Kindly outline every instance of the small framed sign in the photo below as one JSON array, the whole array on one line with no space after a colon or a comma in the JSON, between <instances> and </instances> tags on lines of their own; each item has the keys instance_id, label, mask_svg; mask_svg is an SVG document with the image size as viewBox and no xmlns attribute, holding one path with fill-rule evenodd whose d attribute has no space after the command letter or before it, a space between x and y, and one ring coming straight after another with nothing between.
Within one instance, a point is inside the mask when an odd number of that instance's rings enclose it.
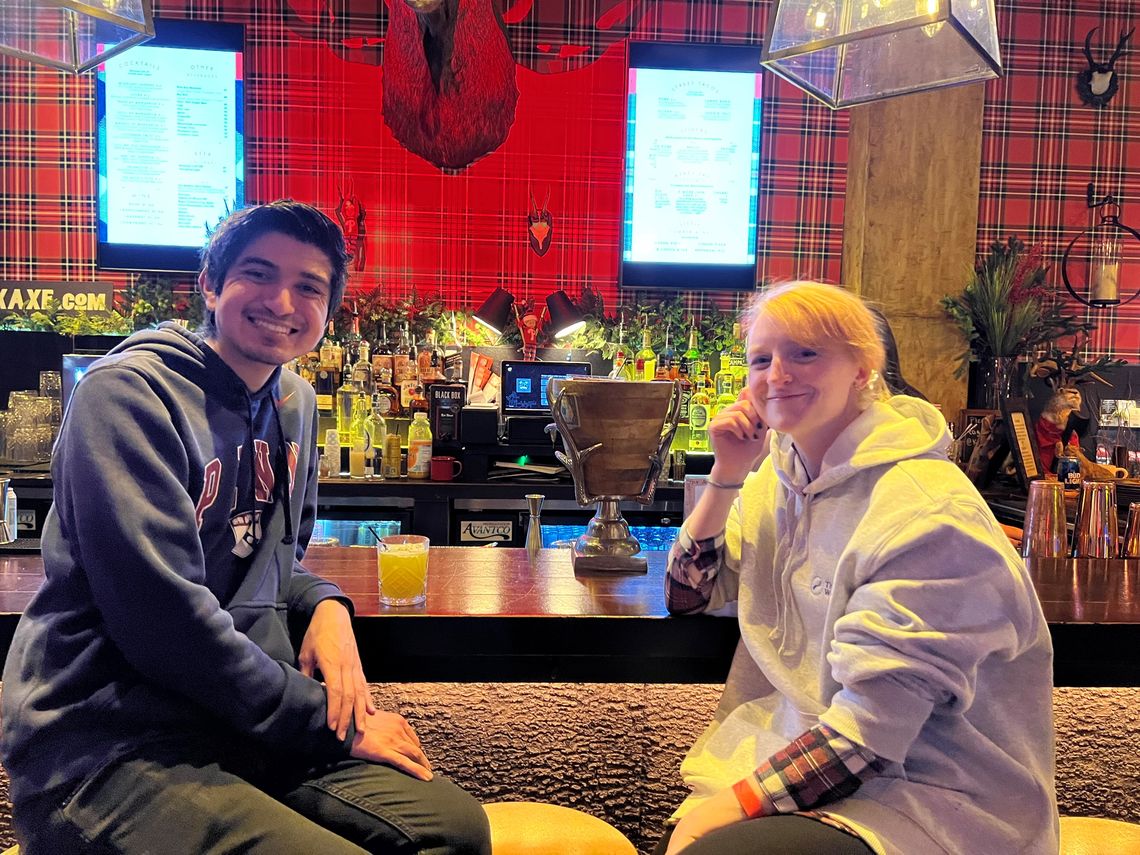
<instances>
[{"instance_id":1,"label":"small framed sign","mask_svg":"<svg viewBox=\"0 0 1140 855\"><path fill-rule=\"evenodd\" d=\"M1001 406L1008 441L1016 464L1019 482L1027 490L1029 481L1042 477L1043 470L1035 438L1033 426L1027 402L1024 398L1009 398L1002 401Z\"/></svg>"}]
</instances>

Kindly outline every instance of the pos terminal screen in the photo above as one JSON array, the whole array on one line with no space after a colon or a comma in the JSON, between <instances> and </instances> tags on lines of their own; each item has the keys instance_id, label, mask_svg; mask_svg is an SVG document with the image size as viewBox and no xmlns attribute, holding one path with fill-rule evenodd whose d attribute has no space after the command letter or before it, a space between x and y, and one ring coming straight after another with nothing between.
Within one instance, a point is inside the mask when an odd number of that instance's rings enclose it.
<instances>
[{"instance_id":1,"label":"pos terminal screen","mask_svg":"<svg viewBox=\"0 0 1140 855\"><path fill-rule=\"evenodd\" d=\"M591 365L587 362L538 362L505 360L501 363L502 377L502 411L504 415L550 415L547 387L548 380L553 377L590 376Z\"/></svg>"}]
</instances>

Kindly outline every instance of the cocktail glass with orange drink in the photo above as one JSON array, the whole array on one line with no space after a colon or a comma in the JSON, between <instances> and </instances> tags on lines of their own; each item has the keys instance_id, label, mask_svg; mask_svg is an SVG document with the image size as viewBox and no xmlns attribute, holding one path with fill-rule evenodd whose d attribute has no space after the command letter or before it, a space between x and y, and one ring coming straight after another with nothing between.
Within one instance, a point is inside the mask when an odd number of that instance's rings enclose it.
<instances>
[{"instance_id":1,"label":"cocktail glass with orange drink","mask_svg":"<svg viewBox=\"0 0 1140 855\"><path fill-rule=\"evenodd\" d=\"M379 539L376 546L377 553L379 589L381 603L391 606L421 605L426 599L429 538L418 535L389 535Z\"/></svg>"}]
</instances>

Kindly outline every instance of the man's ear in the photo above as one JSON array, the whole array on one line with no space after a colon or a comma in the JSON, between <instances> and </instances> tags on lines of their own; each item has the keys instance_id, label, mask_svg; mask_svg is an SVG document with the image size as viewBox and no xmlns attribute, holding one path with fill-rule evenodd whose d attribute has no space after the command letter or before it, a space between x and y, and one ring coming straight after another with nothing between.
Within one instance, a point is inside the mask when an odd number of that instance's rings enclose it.
<instances>
[{"instance_id":1,"label":"man's ear","mask_svg":"<svg viewBox=\"0 0 1140 855\"><path fill-rule=\"evenodd\" d=\"M209 311L214 311L218 295L210 285L207 273L207 269L203 268L198 277L197 281L198 287L204 299L206 307Z\"/></svg>"}]
</instances>

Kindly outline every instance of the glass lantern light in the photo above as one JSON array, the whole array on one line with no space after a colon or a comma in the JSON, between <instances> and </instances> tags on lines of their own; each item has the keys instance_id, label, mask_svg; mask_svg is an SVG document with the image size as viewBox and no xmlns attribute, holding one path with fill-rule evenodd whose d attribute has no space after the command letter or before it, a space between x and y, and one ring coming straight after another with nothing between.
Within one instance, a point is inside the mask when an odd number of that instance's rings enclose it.
<instances>
[{"instance_id":1,"label":"glass lantern light","mask_svg":"<svg viewBox=\"0 0 1140 855\"><path fill-rule=\"evenodd\" d=\"M895 96L998 77L1002 72L993 0L776 0L760 61L772 71L835 109Z\"/></svg>"},{"instance_id":2,"label":"glass lantern light","mask_svg":"<svg viewBox=\"0 0 1140 855\"><path fill-rule=\"evenodd\" d=\"M1063 283L1071 296L1079 302L1094 309L1104 309L1126 304L1140 296L1140 282L1134 294L1121 300L1120 289L1126 249L1134 258L1140 241L1140 232L1120 222L1121 204L1114 196L1108 195L1094 201L1094 184L1088 183L1086 193L1086 205L1091 210L1099 210L1099 222L1080 233L1069 242L1062 256L1061 270ZM1087 265L1087 283L1073 283L1077 271Z\"/></svg>"},{"instance_id":3,"label":"glass lantern light","mask_svg":"<svg viewBox=\"0 0 1140 855\"><path fill-rule=\"evenodd\" d=\"M112 56L154 37L155 33L151 0L3 0L0 4L0 53L75 73L88 71Z\"/></svg>"}]
</instances>

